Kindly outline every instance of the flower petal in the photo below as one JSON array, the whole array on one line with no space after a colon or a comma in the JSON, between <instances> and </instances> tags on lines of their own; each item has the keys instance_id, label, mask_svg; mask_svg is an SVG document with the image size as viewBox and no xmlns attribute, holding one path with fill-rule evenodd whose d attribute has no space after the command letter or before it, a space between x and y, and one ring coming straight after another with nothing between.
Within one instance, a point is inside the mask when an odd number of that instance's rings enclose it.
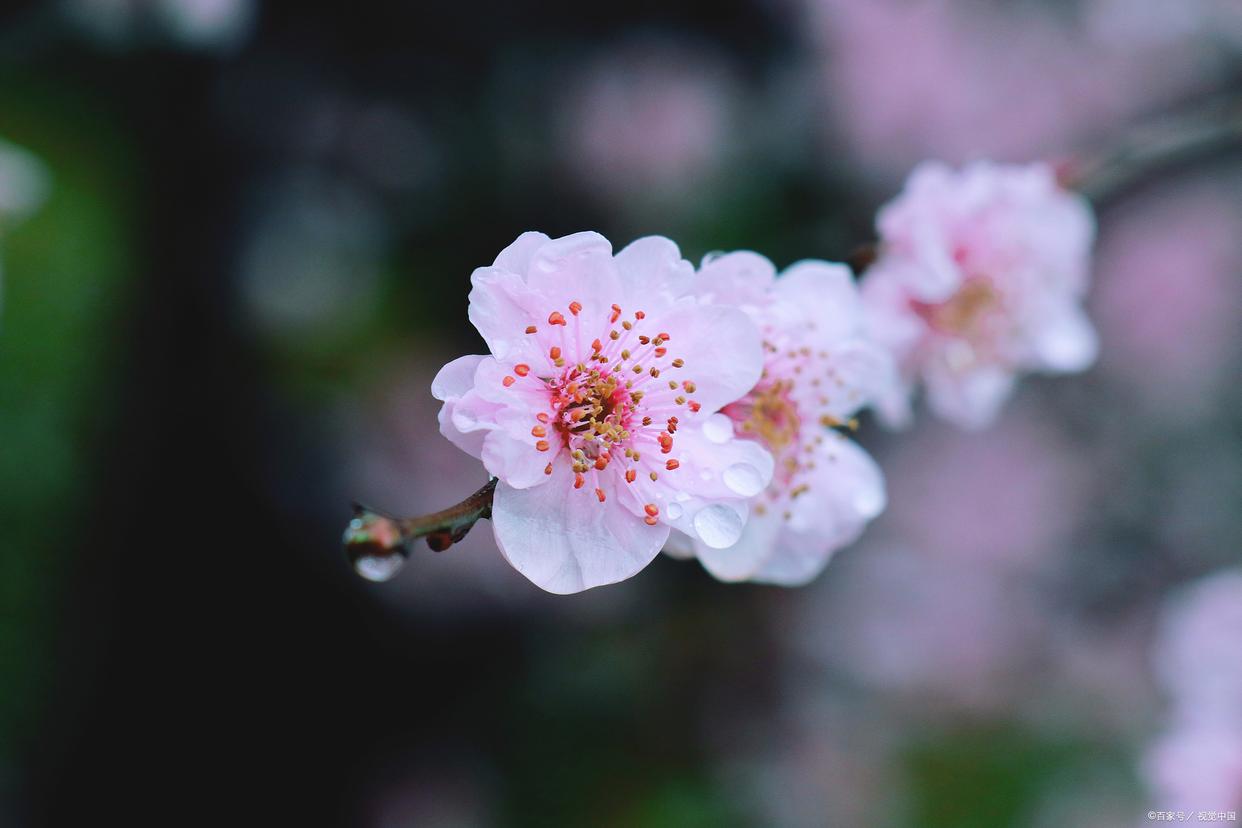
<instances>
[{"instance_id":1,"label":"flower petal","mask_svg":"<svg viewBox=\"0 0 1242 828\"><path fill-rule=\"evenodd\" d=\"M747 314L735 308L716 305L706 306L685 299L674 308L659 318L658 324L673 335L667 350L684 361L681 378L693 380L696 386L693 397L705 412L713 412L739 399L751 390L761 375L763 367L763 355L759 330ZM670 396L665 392L651 393L652 401L661 396Z\"/></svg>"},{"instance_id":2,"label":"flower petal","mask_svg":"<svg viewBox=\"0 0 1242 828\"><path fill-rule=\"evenodd\" d=\"M498 254L493 264L495 268L508 271L523 277L527 275L532 261L537 251L551 239L543 232L528 231L521 234L517 239Z\"/></svg>"},{"instance_id":3,"label":"flower petal","mask_svg":"<svg viewBox=\"0 0 1242 828\"><path fill-rule=\"evenodd\" d=\"M651 526L619 504L598 502L591 493L572 489L572 473L564 463L558 464L547 484L519 491L503 483L497 485L491 514L498 547L511 565L542 589L564 595L623 580L644 569L656 556L668 538L669 528L661 523Z\"/></svg>"},{"instance_id":4,"label":"flower petal","mask_svg":"<svg viewBox=\"0 0 1242 828\"><path fill-rule=\"evenodd\" d=\"M1096 333L1085 313L1076 305L1068 305L1052 312L1044 319L1035 333L1032 344L1035 356L1043 370L1054 372L1075 372L1084 370L1094 362L1098 352L1098 343Z\"/></svg>"},{"instance_id":5,"label":"flower petal","mask_svg":"<svg viewBox=\"0 0 1242 828\"><path fill-rule=\"evenodd\" d=\"M434 397L444 403L437 416L441 433L461 449L476 457L480 456L484 434L478 432L472 433L474 429L460 430L453 422L454 412L463 397L473 388L475 372L479 365L486 357L479 355L462 356L445 365L437 374L432 383L431 390Z\"/></svg>"},{"instance_id":6,"label":"flower petal","mask_svg":"<svg viewBox=\"0 0 1242 828\"><path fill-rule=\"evenodd\" d=\"M623 298L622 305L626 307L641 308L648 313L656 312L689 290L694 278L694 267L683 258L677 245L669 239L661 236L648 236L636 240L617 253L615 260L620 276Z\"/></svg>"},{"instance_id":7,"label":"flower petal","mask_svg":"<svg viewBox=\"0 0 1242 828\"><path fill-rule=\"evenodd\" d=\"M495 267L483 267L475 270L471 278L472 289L469 294L468 317L485 341L492 355L502 359L521 353L528 345L525 330L528 325L536 324L546 303L528 287L523 277L511 271Z\"/></svg>"},{"instance_id":8,"label":"flower petal","mask_svg":"<svg viewBox=\"0 0 1242 828\"><path fill-rule=\"evenodd\" d=\"M862 314L860 297L851 272L845 265L815 260L804 260L793 265L776 280L772 295L778 300L773 309L776 325L789 329L808 328L814 332L813 340L827 345L856 334L862 326Z\"/></svg>"},{"instance_id":9,"label":"flower petal","mask_svg":"<svg viewBox=\"0 0 1242 828\"><path fill-rule=\"evenodd\" d=\"M763 514L752 513L738 541L729 547L717 549L698 541L695 545L696 554L705 569L719 580L732 582L749 580L774 552L778 537L782 530L783 522L780 516L769 513Z\"/></svg>"},{"instance_id":10,"label":"flower petal","mask_svg":"<svg viewBox=\"0 0 1242 828\"><path fill-rule=\"evenodd\" d=\"M733 251L735 252L705 256L696 281L696 291L708 301L723 304L741 306L759 306L767 303L767 293L776 278L776 269L769 259L751 251Z\"/></svg>"}]
</instances>

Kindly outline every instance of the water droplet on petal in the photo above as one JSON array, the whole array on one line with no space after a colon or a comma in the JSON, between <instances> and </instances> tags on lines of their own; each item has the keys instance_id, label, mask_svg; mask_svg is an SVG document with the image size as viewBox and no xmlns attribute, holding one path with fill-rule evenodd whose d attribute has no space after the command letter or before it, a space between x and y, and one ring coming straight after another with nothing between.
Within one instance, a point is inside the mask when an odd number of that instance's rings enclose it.
<instances>
[{"instance_id":1,"label":"water droplet on petal","mask_svg":"<svg viewBox=\"0 0 1242 828\"><path fill-rule=\"evenodd\" d=\"M347 558L358 575L372 582L383 582L391 579L403 566L408 556L408 549L395 522L390 518L365 510L351 521L344 534Z\"/></svg>"},{"instance_id":2,"label":"water droplet on petal","mask_svg":"<svg viewBox=\"0 0 1242 828\"><path fill-rule=\"evenodd\" d=\"M728 467L724 472L722 478L726 486L738 494L748 498L760 493L764 488L763 476L758 469L748 463L738 463Z\"/></svg>"},{"instance_id":3,"label":"water droplet on petal","mask_svg":"<svg viewBox=\"0 0 1242 828\"><path fill-rule=\"evenodd\" d=\"M740 538L743 528L742 518L730 508L721 504L715 504L704 508L695 514L693 524L698 537L708 546L714 548L725 548L732 545Z\"/></svg>"},{"instance_id":4,"label":"water droplet on petal","mask_svg":"<svg viewBox=\"0 0 1242 828\"><path fill-rule=\"evenodd\" d=\"M722 444L727 442L733 437L733 424L729 417L723 414L718 413L710 416L702 425L702 431L705 437L713 443Z\"/></svg>"},{"instance_id":5,"label":"water droplet on petal","mask_svg":"<svg viewBox=\"0 0 1242 828\"><path fill-rule=\"evenodd\" d=\"M684 509L678 502L671 502L667 504L665 509L668 519L673 520L678 520L684 515Z\"/></svg>"}]
</instances>

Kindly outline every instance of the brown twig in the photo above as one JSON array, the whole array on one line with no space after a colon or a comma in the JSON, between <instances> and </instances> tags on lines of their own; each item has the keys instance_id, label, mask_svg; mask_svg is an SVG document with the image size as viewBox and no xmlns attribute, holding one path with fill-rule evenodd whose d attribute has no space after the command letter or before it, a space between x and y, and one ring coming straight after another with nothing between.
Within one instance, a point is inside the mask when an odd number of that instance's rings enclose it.
<instances>
[{"instance_id":1,"label":"brown twig","mask_svg":"<svg viewBox=\"0 0 1242 828\"><path fill-rule=\"evenodd\" d=\"M395 554L406 555L410 542L423 537L432 551L443 551L462 539L479 519L490 518L493 495L497 482L494 477L480 489L456 505L425 516L409 518L397 518L359 504L354 505L355 515L344 533L345 548L351 560L383 557Z\"/></svg>"}]
</instances>

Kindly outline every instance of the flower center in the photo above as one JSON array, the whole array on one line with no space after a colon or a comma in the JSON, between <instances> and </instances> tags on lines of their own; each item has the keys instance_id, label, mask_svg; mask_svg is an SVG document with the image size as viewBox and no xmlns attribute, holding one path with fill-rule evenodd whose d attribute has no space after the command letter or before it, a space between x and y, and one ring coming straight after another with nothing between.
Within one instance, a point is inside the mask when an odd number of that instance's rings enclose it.
<instances>
[{"instance_id":1,"label":"flower center","mask_svg":"<svg viewBox=\"0 0 1242 828\"><path fill-rule=\"evenodd\" d=\"M793 385L793 380L778 380L758 386L742 400L727 407L724 412L737 422L744 433L759 440L776 455L780 454L797 440L801 424L798 408L790 395Z\"/></svg>"},{"instance_id":2,"label":"flower center","mask_svg":"<svg viewBox=\"0 0 1242 828\"><path fill-rule=\"evenodd\" d=\"M989 279L979 277L967 280L953 297L943 303L927 303L912 301L912 307L935 331L955 336L969 338L980 334L990 313L999 307L1001 298Z\"/></svg>"},{"instance_id":3,"label":"flower center","mask_svg":"<svg viewBox=\"0 0 1242 828\"><path fill-rule=\"evenodd\" d=\"M503 380L504 386L538 395L531 435L536 438L534 450L552 453L554 462L563 446L574 474L574 489L583 489L589 481L600 503L606 501L606 485L618 478L633 485L641 473L654 483L661 473L678 470L681 461L672 456L680 413L697 413L702 406L689 396L697 390L693 380L675 378L686 362L669 350L669 332L642 333L639 329L656 327L641 309L623 319L623 309L615 303L601 316L602 330L586 331L582 303L575 301L567 305L568 317L561 311L550 312L546 325L527 325L524 334L535 337L547 366L533 366L519 362ZM654 503L644 504L645 522L655 525L660 511ZM547 463L545 474L553 474L553 462ZM588 342L593 333L601 334Z\"/></svg>"}]
</instances>

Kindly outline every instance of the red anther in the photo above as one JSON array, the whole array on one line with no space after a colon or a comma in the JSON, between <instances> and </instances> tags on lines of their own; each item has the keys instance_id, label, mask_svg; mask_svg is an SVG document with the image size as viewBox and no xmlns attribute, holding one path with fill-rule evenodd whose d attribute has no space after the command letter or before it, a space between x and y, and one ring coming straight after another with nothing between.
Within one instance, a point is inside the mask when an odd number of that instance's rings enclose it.
<instances>
[{"instance_id":1,"label":"red anther","mask_svg":"<svg viewBox=\"0 0 1242 828\"><path fill-rule=\"evenodd\" d=\"M526 327L525 332L528 335L537 333L537 327L533 325L532 325Z\"/></svg>"},{"instance_id":2,"label":"red anther","mask_svg":"<svg viewBox=\"0 0 1242 828\"><path fill-rule=\"evenodd\" d=\"M583 487L585 481L583 476L580 472L575 474L574 488L579 489Z\"/></svg>"},{"instance_id":3,"label":"red anther","mask_svg":"<svg viewBox=\"0 0 1242 828\"><path fill-rule=\"evenodd\" d=\"M607 468L608 462L608 458L604 455L602 455L598 457L597 456L594 466L597 470L603 470Z\"/></svg>"},{"instance_id":4,"label":"red anther","mask_svg":"<svg viewBox=\"0 0 1242 828\"><path fill-rule=\"evenodd\" d=\"M545 412L540 412L535 418L540 422L546 424L550 422L550 416Z\"/></svg>"},{"instance_id":5,"label":"red anther","mask_svg":"<svg viewBox=\"0 0 1242 828\"><path fill-rule=\"evenodd\" d=\"M654 351L654 355L658 358L664 357L667 353L667 348L663 347L657 347Z\"/></svg>"},{"instance_id":6,"label":"red anther","mask_svg":"<svg viewBox=\"0 0 1242 828\"><path fill-rule=\"evenodd\" d=\"M549 463L545 466L544 473L546 475L551 475L553 472L553 467L551 463Z\"/></svg>"},{"instance_id":7,"label":"red anther","mask_svg":"<svg viewBox=\"0 0 1242 828\"><path fill-rule=\"evenodd\" d=\"M505 387L509 387L513 385L517 380L512 376L505 376L502 381L502 383Z\"/></svg>"},{"instance_id":8,"label":"red anther","mask_svg":"<svg viewBox=\"0 0 1242 828\"><path fill-rule=\"evenodd\" d=\"M659 510L658 506L652 503L649 503L644 505L644 510L648 516L654 517L659 514Z\"/></svg>"},{"instance_id":9,"label":"red anther","mask_svg":"<svg viewBox=\"0 0 1242 828\"><path fill-rule=\"evenodd\" d=\"M567 324L565 318L559 311L554 311L549 315L548 320L549 324L563 326Z\"/></svg>"},{"instance_id":10,"label":"red anther","mask_svg":"<svg viewBox=\"0 0 1242 828\"><path fill-rule=\"evenodd\" d=\"M610 324L615 323L620 316L622 311L621 307L616 304L611 305L612 313L610 317Z\"/></svg>"},{"instance_id":11,"label":"red anther","mask_svg":"<svg viewBox=\"0 0 1242 828\"><path fill-rule=\"evenodd\" d=\"M598 499L601 503L605 502L606 496L604 490L600 488L596 488L595 493Z\"/></svg>"},{"instance_id":12,"label":"red anther","mask_svg":"<svg viewBox=\"0 0 1242 828\"><path fill-rule=\"evenodd\" d=\"M576 317L581 311L583 306L580 302L574 301L569 304L568 310Z\"/></svg>"},{"instance_id":13,"label":"red anther","mask_svg":"<svg viewBox=\"0 0 1242 828\"><path fill-rule=\"evenodd\" d=\"M658 441L661 447L661 453L665 454L670 453L673 445L673 438L668 432L663 432L658 436Z\"/></svg>"},{"instance_id":14,"label":"red anther","mask_svg":"<svg viewBox=\"0 0 1242 828\"><path fill-rule=\"evenodd\" d=\"M650 526L654 526L658 524L658 519L652 516L648 516L644 518L646 524Z\"/></svg>"},{"instance_id":15,"label":"red anther","mask_svg":"<svg viewBox=\"0 0 1242 828\"><path fill-rule=\"evenodd\" d=\"M669 459L666 463L666 469L670 471L679 468L680 464L678 460L674 459Z\"/></svg>"},{"instance_id":16,"label":"red anther","mask_svg":"<svg viewBox=\"0 0 1242 828\"><path fill-rule=\"evenodd\" d=\"M530 366L526 364L517 364L514 368L515 373L519 376L524 377L528 375L530 371Z\"/></svg>"},{"instance_id":17,"label":"red anther","mask_svg":"<svg viewBox=\"0 0 1242 828\"><path fill-rule=\"evenodd\" d=\"M686 392L690 393L694 393L697 388L696 384L692 381L686 380L688 381L683 382L682 386Z\"/></svg>"},{"instance_id":18,"label":"red anther","mask_svg":"<svg viewBox=\"0 0 1242 828\"><path fill-rule=\"evenodd\" d=\"M636 320L640 320L644 319L646 315L644 311L638 310L640 311L636 311L634 315Z\"/></svg>"},{"instance_id":19,"label":"red anther","mask_svg":"<svg viewBox=\"0 0 1242 828\"><path fill-rule=\"evenodd\" d=\"M677 358L672 361L673 368L680 368L684 366L684 362L681 358Z\"/></svg>"},{"instance_id":20,"label":"red anther","mask_svg":"<svg viewBox=\"0 0 1242 828\"><path fill-rule=\"evenodd\" d=\"M556 360L560 358L562 352L560 346L552 346L549 351L549 355L552 360Z\"/></svg>"},{"instance_id":21,"label":"red anther","mask_svg":"<svg viewBox=\"0 0 1242 828\"><path fill-rule=\"evenodd\" d=\"M669 341L671 338L670 334L664 332L658 333L658 338L664 341Z\"/></svg>"},{"instance_id":22,"label":"red anther","mask_svg":"<svg viewBox=\"0 0 1242 828\"><path fill-rule=\"evenodd\" d=\"M644 416L641 422L643 426L649 426L653 419L649 416Z\"/></svg>"},{"instance_id":23,"label":"red anther","mask_svg":"<svg viewBox=\"0 0 1242 828\"><path fill-rule=\"evenodd\" d=\"M597 353L601 351L603 346L599 338L595 338L592 343L592 347L593 351Z\"/></svg>"},{"instance_id":24,"label":"red anther","mask_svg":"<svg viewBox=\"0 0 1242 828\"><path fill-rule=\"evenodd\" d=\"M625 478L628 483L633 483L636 478L636 471L633 469L628 469L625 474Z\"/></svg>"},{"instance_id":25,"label":"red anther","mask_svg":"<svg viewBox=\"0 0 1242 828\"><path fill-rule=\"evenodd\" d=\"M547 432L546 428L542 425L537 425L531 429L532 436L540 437L541 438L546 436Z\"/></svg>"},{"instance_id":26,"label":"red anther","mask_svg":"<svg viewBox=\"0 0 1242 828\"><path fill-rule=\"evenodd\" d=\"M695 401L691 400L688 404L690 410L695 413L699 412L701 408L701 404Z\"/></svg>"},{"instance_id":27,"label":"red anther","mask_svg":"<svg viewBox=\"0 0 1242 828\"><path fill-rule=\"evenodd\" d=\"M640 344L645 345L649 344L651 341L650 337L641 334L638 338Z\"/></svg>"},{"instance_id":28,"label":"red anther","mask_svg":"<svg viewBox=\"0 0 1242 828\"><path fill-rule=\"evenodd\" d=\"M675 418L670 418L667 422L667 429L670 434L672 434L676 432L678 424Z\"/></svg>"},{"instance_id":29,"label":"red anther","mask_svg":"<svg viewBox=\"0 0 1242 828\"><path fill-rule=\"evenodd\" d=\"M535 445L536 449L541 452L549 450L550 446L549 442L546 440L538 440Z\"/></svg>"}]
</instances>

